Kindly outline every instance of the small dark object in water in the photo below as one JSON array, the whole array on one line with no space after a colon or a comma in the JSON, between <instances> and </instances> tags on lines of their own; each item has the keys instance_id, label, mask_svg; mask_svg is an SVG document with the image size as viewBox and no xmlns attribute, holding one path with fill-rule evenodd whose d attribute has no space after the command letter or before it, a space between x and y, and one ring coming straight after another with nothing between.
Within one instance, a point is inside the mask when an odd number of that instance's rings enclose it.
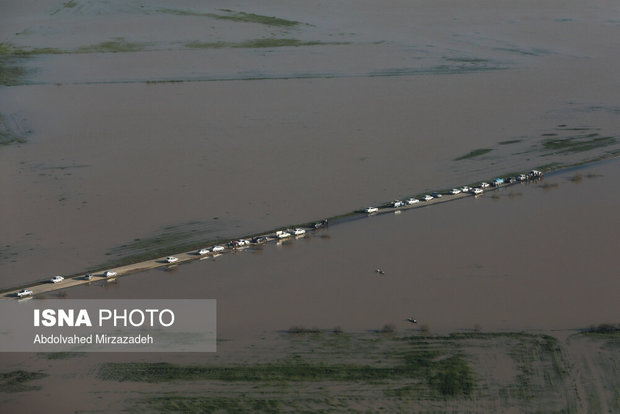
<instances>
[{"instance_id":1,"label":"small dark object in water","mask_svg":"<svg viewBox=\"0 0 620 414\"><path fill-rule=\"evenodd\" d=\"M325 226L326 227L328 227L328 220L326 219L323 220L315 223L314 226L315 229Z\"/></svg>"},{"instance_id":2,"label":"small dark object in water","mask_svg":"<svg viewBox=\"0 0 620 414\"><path fill-rule=\"evenodd\" d=\"M406 320L411 323L416 324L417 324L417 320L411 317L408 317Z\"/></svg>"},{"instance_id":3,"label":"small dark object in water","mask_svg":"<svg viewBox=\"0 0 620 414\"><path fill-rule=\"evenodd\" d=\"M376 273L378 273L382 275L386 273L380 268L377 268L376 271Z\"/></svg>"}]
</instances>

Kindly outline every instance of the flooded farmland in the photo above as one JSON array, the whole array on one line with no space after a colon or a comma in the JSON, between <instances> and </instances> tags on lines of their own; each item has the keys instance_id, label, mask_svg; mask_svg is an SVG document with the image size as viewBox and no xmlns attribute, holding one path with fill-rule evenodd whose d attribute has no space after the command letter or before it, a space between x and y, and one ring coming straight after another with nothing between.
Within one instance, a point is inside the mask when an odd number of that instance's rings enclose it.
<instances>
[{"instance_id":1,"label":"flooded farmland","mask_svg":"<svg viewBox=\"0 0 620 414\"><path fill-rule=\"evenodd\" d=\"M620 6L607 1L436 1L252 2L42 0L27 2L0 1L0 285L3 289L50 277L103 269L107 264L192 242L224 240L342 214L384 202L533 169L556 170L545 179L429 208L339 222L308 237L174 267L138 273L108 283L61 290L48 298L212 298L218 300L218 352L213 355L2 355L0 405L14 412L27 397L34 412L49 410L49 397L67 386L83 391L78 399L57 402L56 411L240 412L401 410L412 406L431 411L529 412L541 406L568 412L612 412L620 408L616 378L608 367L618 363L617 336L587 336L577 330L604 323L617 324L619 196L620 106L618 77ZM247 380L247 375L265 375L265 364L277 364L283 373L307 363L349 368L321 381L312 370L277 379L300 395L297 403L271 379ZM183 365L212 364L226 368L243 361L251 368L240 381L185 377ZM128 374L137 360L148 373L152 362L175 364L156 386ZM381 370L386 367L398 373L391 383ZM418 344L427 334L439 343ZM369 366L374 379L357 375ZM429 369L423 372L412 361L423 361ZM453 332L473 337L443 338ZM12 377L21 368L33 374ZM540 357L533 362L518 350ZM466 381L453 385L452 374ZM559 168L584 163L580 169Z\"/></svg>"},{"instance_id":2,"label":"flooded farmland","mask_svg":"<svg viewBox=\"0 0 620 414\"><path fill-rule=\"evenodd\" d=\"M334 225L299 239L275 243L165 269L157 269L121 278L115 282L72 288L61 294L67 298L214 298L218 300L218 332L223 338L248 337L296 326L327 329L339 327L356 331L381 327L388 323L402 329L413 328L406 318L412 316L435 331L445 333L477 326L493 331L573 329L606 322L620 311L616 300L619 283L615 266L619 219L612 213L620 204L620 195L608 193L614 185L620 164L615 161L548 177L541 182L530 182L487 193L481 196L395 214L391 213ZM586 210L589 220L579 220ZM377 274L376 268L384 270L385 274Z\"/></svg>"},{"instance_id":3,"label":"flooded farmland","mask_svg":"<svg viewBox=\"0 0 620 414\"><path fill-rule=\"evenodd\" d=\"M411 193L451 187L522 169L566 164L608 156L618 151L618 107L613 45L598 40L613 37L618 28L613 16L582 5L552 10L540 16L525 5L504 10L479 9L480 17L469 23L470 8L441 6L410 7L404 2L371 23L341 10L342 5L297 6L281 12L240 8L239 15L189 2L181 8L123 2L102 4L84 1L70 8L50 1L29 12L6 6L3 29L6 63L26 68L17 85L1 89L0 111L5 129L27 143L1 147L3 187L10 195L0 203L4 244L0 286L8 287L54 274L73 274L107 262L124 245L164 233L168 228L181 227L204 240L233 237L342 213ZM169 33L168 43L152 34L149 23L183 24L186 30ZM263 23L222 19L272 13L296 24L290 27L278 21ZM287 46L283 43L233 45L266 37L266 29L274 40L294 38L314 45ZM221 47L189 47L195 42L224 41ZM372 2L366 2L355 13L379 13ZM483 155L457 160L477 149L490 150ZM88 36L82 36L84 22L91 24ZM115 20L115 35L105 22ZM437 31L443 23L450 31ZM579 35L585 29L592 37Z\"/></svg>"}]
</instances>

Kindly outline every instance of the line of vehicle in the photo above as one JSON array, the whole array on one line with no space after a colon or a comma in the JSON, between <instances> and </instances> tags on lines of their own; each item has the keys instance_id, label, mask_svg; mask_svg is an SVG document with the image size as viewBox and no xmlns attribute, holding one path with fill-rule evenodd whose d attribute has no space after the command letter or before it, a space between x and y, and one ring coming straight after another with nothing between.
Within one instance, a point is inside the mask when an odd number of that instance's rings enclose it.
<instances>
[{"instance_id":1,"label":"line of vehicle","mask_svg":"<svg viewBox=\"0 0 620 414\"><path fill-rule=\"evenodd\" d=\"M286 240L295 237L308 237L311 232L327 227L329 223L326 219L309 226L300 226L293 229L284 229L247 239L240 239L234 240L225 245L212 245L202 249L179 253L172 256L163 257L103 270L92 273L69 276L65 278L61 276L55 276L48 281L24 286L3 292L1 298L16 298L24 299L62 289L89 284L100 281L112 280L118 277L144 271L193 261L237 251L242 248L257 246L271 241ZM351 213L359 218L375 215L426 207L446 202L453 201L469 197L476 197L482 195L486 191L495 190L518 183L542 177L542 173L533 170L526 178L509 178L507 182L502 179L497 179L483 191L480 186L473 189L466 186L455 192L442 194L432 193L419 200L412 198L404 202L397 200L379 207L371 207Z\"/></svg>"}]
</instances>

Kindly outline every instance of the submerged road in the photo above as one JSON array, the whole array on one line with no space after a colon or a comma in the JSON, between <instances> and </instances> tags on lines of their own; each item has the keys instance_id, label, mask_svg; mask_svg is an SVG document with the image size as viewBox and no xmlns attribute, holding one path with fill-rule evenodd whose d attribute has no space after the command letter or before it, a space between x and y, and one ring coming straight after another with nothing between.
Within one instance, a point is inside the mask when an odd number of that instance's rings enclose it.
<instances>
[{"instance_id":1,"label":"submerged road","mask_svg":"<svg viewBox=\"0 0 620 414\"><path fill-rule=\"evenodd\" d=\"M279 238L275 231L258 237L261 241L239 248L225 246L223 250L215 252L210 250L216 245L204 246L211 251L202 255L198 254L196 250L173 254L178 260L173 263L169 263L166 256L154 259L107 269L91 273L90 279L83 274L68 276L61 282L53 283L51 281L35 282L2 292L0 298L20 298L16 293L25 288L33 293L20 299L23 300L35 296L62 289L110 280L130 274L163 267L174 266L192 261L204 259L222 254L231 253L249 247L255 246L274 241L305 237L309 237L311 233L322 228L320 221L317 227L298 226L306 231L304 235L297 236L291 235L285 238ZM480 194L474 194L470 192L463 192L454 195L442 193L441 197L435 197L427 201L421 200L413 204L406 204L394 208L391 203L386 203L374 213L368 214L363 211L357 211L346 216L363 218L365 216L384 214L405 210L421 208L471 197L477 197L482 196L486 193L517 184L540 179L540 177L534 178L529 175L527 180L510 182L487 188ZM115 276L107 277L105 272L115 272Z\"/></svg>"}]
</instances>

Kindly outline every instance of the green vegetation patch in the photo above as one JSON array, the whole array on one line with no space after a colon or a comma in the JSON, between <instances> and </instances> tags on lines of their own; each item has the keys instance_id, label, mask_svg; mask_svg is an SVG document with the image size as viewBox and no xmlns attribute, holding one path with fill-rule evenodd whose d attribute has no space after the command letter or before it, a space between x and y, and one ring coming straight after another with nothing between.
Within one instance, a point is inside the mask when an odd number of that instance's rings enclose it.
<instances>
[{"instance_id":1,"label":"green vegetation patch","mask_svg":"<svg viewBox=\"0 0 620 414\"><path fill-rule=\"evenodd\" d=\"M143 43L129 42L125 39L121 37L114 39L110 41L103 42L95 45L84 46L76 49L74 53L106 53L129 52L135 52L144 50L146 45Z\"/></svg>"},{"instance_id":2,"label":"green vegetation patch","mask_svg":"<svg viewBox=\"0 0 620 414\"><path fill-rule=\"evenodd\" d=\"M0 85L9 86L13 86L17 85L21 83L21 79L25 76L26 70L22 67L4 59L0 58ZM0 140L4 143L4 137L0 136Z\"/></svg>"},{"instance_id":3,"label":"green vegetation patch","mask_svg":"<svg viewBox=\"0 0 620 414\"><path fill-rule=\"evenodd\" d=\"M438 392L441 396L468 396L472 394L474 388L475 382L473 373L469 365L461 355L455 355L448 358L440 360L434 363L433 369L428 374L428 380L430 387Z\"/></svg>"},{"instance_id":4,"label":"green vegetation patch","mask_svg":"<svg viewBox=\"0 0 620 414\"><path fill-rule=\"evenodd\" d=\"M168 14L180 16L196 16L207 17L211 17L212 14L208 13L201 13L192 11L173 9L161 9L157 12Z\"/></svg>"},{"instance_id":5,"label":"green vegetation patch","mask_svg":"<svg viewBox=\"0 0 620 414\"><path fill-rule=\"evenodd\" d=\"M197 233L200 233L199 227L202 223L192 222L165 227L160 234L154 236L142 238L137 238L127 243L113 249L108 253L113 254L140 253L158 250L160 247L168 248L195 238Z\"/></svg>"},{"instance_id":6,"label":"green vegetation patch","mask_svg":"<svg viewBox=\"0 0 620 414\"><path fill-rule=\"evenodd\" d=\"M43 48L21 47L16 46L10 43L0 43L0 63L2 58L17 58L41 55L76 53L103 53L126 52L132 52L144 50L147 45L143 43L129 42L120 36L111 40L93 45L86 45L73 50L64 50L56 48L45 47Z\"/></svg>"},{"instance_id":7,"label":"green vegetation patch","mask_svg":"<svg viewBox=\"0 0 620 414\"><path fill-rule=\"evenodd\" d=\"M551 163L540 165L534 168L534 169L545 172L561 168L562 166L562 164L557 162L553 162Z\"/></svg>"},{"instance_id":8,"label":"green vegetation patch","mask_svg":"<svg viewBox=\"0 0 620 414\"><path fill-rule=\"evenodd\" d=\"M360 407L369 412L437 412L447 407L456 412L577 412L583 397L575 389L575 375L580 375L579 364L556 338L542 334L511 332L490 333L469 331L444 336L423 334L418 330L406 336L382 334L378 331L363 333L335 333L330 330L308 330L301 328L281 332L277 338L262 343L254 343L237 355L222 356L194 366L168 363L104 363L99 366L98 378L108 381L134 381L139 384L127 384L123 387L139 389L142 395L131 401L133 411L180 412L360 412ZM607 369L601 379L609 389L615 389L616 377L612 362L606 356L596 361ZM600 349L607 355L617 355L617 342L604 337L604 347ZM143 394L144 383L165 384L166 394L156 392L164 385L152 385L153 391ZM599 335L581 333L577 335Z\"/></svg>"},{"instance_id":9,"label":"green vegetation patch","mask_svg":"<svg viewBox=\"0 0 620 414\"><path fill-rule=\"evenodd\" d=\"M480 148L482 149L477 149L473 150L467 154L461 156L454 159L455 161L477 157L488 153L492 151L492 149L486 148Z\"/></svg>"},{"instance_id":10,"label":"green vegetation patch","mask_svg":"<svg viewBox=\"0 0 620 414\"><path fill-rule=\"evenodd\" d=\"M268 48L272 47L301 46L307 46L324 44L323 42L317 41L301 41L297 39L289 38L263 38L261 39L257 39L249 40L244 42L233 44L233 47L242 48Z\"/></svg>"},{"instance_id":11,"label":"green vegetation patch","mask_svg":"<svg viewBox=\"0 0 620 414\"><path fill-rule=\"evenodd\" d=\"M20 392L40 389L41 387L27 384L28 382L49 376L47 374L39 372L31 372L22 370L13 371L4 373L0 373L0 392Z\"/></svg>"},{"instance_id":12,"label":"green vegetation patch","mask_svg":"<svg viewBox=\"0 0 620 414\"><path fill-rule=\"evenodd\" d=\"M520 139L514 139L512 140L508 140L499 142L498 144L501 145L508 145L518 143L523 141Z\"/></svg>"},{"instance_id":13,"label":"green vegetation patch","mask_svg":"<svg viewBox=\"0 0 620 414\"><path fill-rule=\"evenodd\" d=\"M237 22L256 23L270 26L287 27L292 27L301 23L299 22L280 18L272 16L268 16L251 13L239 12L235 12L231 10L224 9L220 10L226 14L208 13L202 13L198 12L174 9L162 9L158 12L181 16L193 16L208 17L220 20L228 20Z\"/></svg>"},{"instance_id":14,"label":"green vegetation patch","mask_svg":"<svg viewBox=\"0 0 620 414\"><path fill-rule=\"evenodd\" d=\"M133 52L145 50L146 44L141 43L129 42L120 37L112 40L94 45L83 46L73 50L64 50L56 48L45 47L43 48L19 47L9 43L0 43L0 85L11 86L22 84L27 71L23 66L23 59L34 56L58 54L71 53L102 53ZM0 137L0 143L4 143L5 138Z\"/></svg>"},{"instance_id":15,"label":"green vegetation patch","mask_svg":"<svg viewBox=\"0 0 620 414\"><path fill-rule=\"evenodd\" d=\"M189 222L167 227L157 235L143 238L137 238L132 241L109 250L104 254L113 258L106 262L93 267L89 271L94 271L104 268L116 267L124 265L137 263L180 252L186 252L226 242L241 236L229 234L225 236L221 235L229 229L237 225L235 221L224 222L215 216L212 222ZM257 236L272 233L281 228L312 227L317 220L311 222L292 224L265 231L242 236L249 239ZM345 220L358 214L354 211L348 213L326 218L331 222Z\"/></svg>"},{"instance_id":16,"label":"green vegetation patch","mask_svg":"<svg viewBox=\"0 0 620 414\"><path fill-rule=\"evenodd\" d=\"M218 41L220 42L205 42L193 41L185 44L185 46L189 48L202 49L217 49L222 48L229 47L229 43Z\"/></svg>"},{"instance_id":17,"label":"green vegetation patch","mask_svg":"<svg viewBox=\"0 0 620 414\"><path fill-rule=\"evenodd\" d=\"M305 41L291 38L262 38L260 39L253 39L242 42L235 43L223 42L204 42L194 41L186 43L185 46L189 48L211 49L228 48L263 48L286 47L312 46L315 45L326 45L343 44L338 42Z\"/></svg>"},{"instance_id":18,"label":"green vegetation patch","mask_svg":"<svg viewBox=\"0 0 620 414\"><path fill-rule=\"evenodd\" d=\"M293 360L261 365L233 366L182 366L166 363L106 363L101 366L99 373L100 378L106 380L147 382L151 383L162 382L206 380L232 382L287 382L310 381L355 381L382 380L406 377L411 373L404 367L373 367L365 365L355 365L345 364L339 365L311 364L298 359Z\"/></svg>"},{"instance_id":19,"label":"green vegetation patch","mask_svg":"<svg viewBox=\"0 0 620 414\"><path fill-rule=\"evenodd\" d=\"M16 143L26 143L26 138L13 130L7 123L1 113L0 115L0 145L6 145ZM0 63L0 72L1 70L1 61Z\"/></svg>"},{"instance_id":20,"label":"green vegetation patch","mask_svg":"<svg viewBox=\"0 0 620 414\"><path fill-rule=\"evenodd\" d=\"M64 52L60 49L54 48L41 48L19 47L14 45L10 43L0 43L0 58L5 57L11 58L26 57L35 55L50 54L59 54Z\"/></svg>"},{"instance_id":21,"label":"green vegetation patch","mask_svg":"<svg viewBox=\"0 0 620 414\"><path fill-rule=\"evenodd\" d=\"M106 253L107 256L113 256L115 258L96 268L114 267L130 263L135 263L168 255L172 252L190 251L196 249L204 247L206 245L222 242L223 240L211 237L209 242L209 235L222 229L225 224L200 222L187 222L163 228L161 233L150 237L138 238L119 246L113 248Z\"/></svg>"},{"instance_id":22,"label":"green vegetation patch","mask_svg":"<svg viewBox=\"0 0 620 414\"><path fill-rule=\"evenodd\" d=\"M13 44L4 42L0 44L0 57L14 57L18 56L23 55L23 49L15 46Z\"/></svg>"},{"instance_id":23,"label":"green vegetation patch","mask_svg":"<svg viewBox=\"0 0 620 414\"><path fill-rule=\"evenodd\" d=\"M473 372L462 354L436 350L430 351L422 349L402 351L391 354L391 358L397 361L395 365L355 363L343 363L307 362L297 355L291 358L266 364L223 366L184 366L167 363L105 363L100 366L98 377L104 380L144 382L151 383L185 381L210 381L250 383L263 383L332 382L365 383L375 384L396 381L412 381L425 383L432 394L439 398L470 395L473 391L475 384Z\"/></svg>"},{"instance_id":24,"label":"green vegetation patch","mask_svg":"<svg viewBox=\"0 0 620 414\"><path fill-rule=\"evenodd\" d=\"M22 77L26 74L26 70L17 63L14 46L8 43L0 43L0 85L9 86L13 86L19 84ZM5 144L6 137L1 135L0 136L0 142Z\"/></svg>"},{"instance_id":25,"label":"green vegetation patch","mask_svg":"<svg viewBox=\"0 0 620 414\"><path fill-rule=\"evenodd\" d=\"M528 401L543 397L546 392L558 390L565 385L568 374L568 365L557 339L548 335L538 335L536 336L521 336L517 342L512 344L509 354L517 365L519 372L514 383L501 390L501 394Z\"/></svg>"},{"instance_id":26,"label":"green vegetation patch","mask_svg":"<svg viewBox=\"0 0 620 414\"><path fill-rule=\"evenodd\" d=\"M70 0L71 1L64 2L61 7L58 8L50 13L51 15L55 15L64 10L65 9L72 9L78 6L78 4L76 1Z\"/></svg>"},{"instance_id":27,"label":"green vegetation patch","mask_svg":"<svg viewBox=\"0 0 620 414\"><path fill-rule=\"evenodd\" d=\"M611 324L607 323L602 323L604 324L594 325L589 328L581 333L583 335L607 339L611 339L615 341L620 346L620 324L616 325Z\"/></svg>"},{"instance_id":28,"label":"green vegetation patch","mask_svg":"<svg viewBox=\"0 0 620 414\"><path fill-rule=\"evenodd\" d=\"M24 137L13 135L13 134L0 131L0 145L6 145L16 143L26 143L26 139Z\"/></svg>"},{"instance_id":29,"label":"green vegetation patch","mask_svg":"<svg viewBox=\"0 0 620 414\"><path fill-rule=\"evenodd\" d=\"M257 23L272 26L290 27L295 26L299 24L299 22L280 18L271 16L260 15L252 13L238 12L234 12L230 10L222 10L222 11L230 13L225 15L216 15L215 18L240 22Z\"/></svg>"},{"instance_id":30,"label":"green vegetation patch","mask_svg":"<svg viewBox=\"0 0 620 414\"><path fill-rule=\"evenodd\" d=\"M602 137L595 133L586 135L563 138L551 138L543 140L542 145L545 150L549 150L555 153L574 153L587 151L598 148L609 146L617 143L617 138L612 136Z\"/></svg>"},{"instance_id":31,"label":"green vegetation patch","mask_svg":"<svg viewBox=\"0 0 620 414\"><path fill-rule=\"evenodd\" d=\"M49 360L61 360L72 359L78 357L84 357L86 353L80 352L48 352L38 354Z\"/></svg>"}]
</instances>

